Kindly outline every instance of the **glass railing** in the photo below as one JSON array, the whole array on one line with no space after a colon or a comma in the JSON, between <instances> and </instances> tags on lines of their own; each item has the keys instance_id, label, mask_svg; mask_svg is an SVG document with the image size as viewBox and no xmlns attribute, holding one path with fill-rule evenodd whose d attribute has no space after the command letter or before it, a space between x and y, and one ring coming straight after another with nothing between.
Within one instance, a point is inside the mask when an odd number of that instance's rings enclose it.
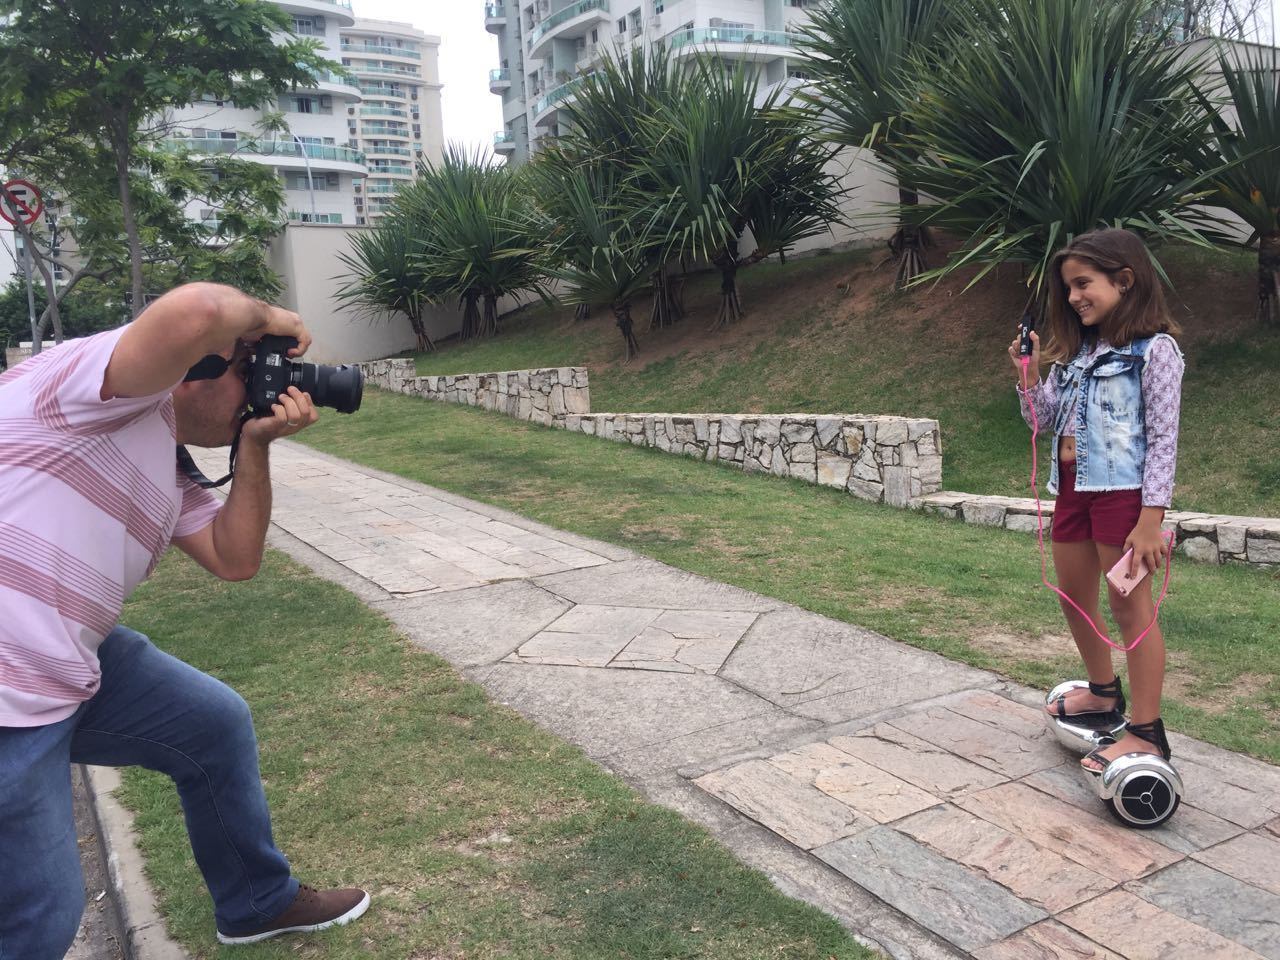
<instances>
[{"instance_id":1,"label":"glass railing","mask_svg":"<svg viewBox=\"0 0 1280 960\"><path fill-rule=\"evenodd\" d=\"M502 132L497 132L494 136L494 144L497 146L508 144L514 144L514 138L510 133Z\"/></svg>"},{"instance_id":2,"label":"glass railing","mask_svg":"<svg viewBox=\"0 0 1280 960\"><path fill-rule=\"evenodd\" d=\"M360 53L398 56L421 60L421 53L414 49L365 43L359 44L343 40L340 45L342 51Z\"/></svg>"},{"instance_id":3,"label":"glass railing","mask_svg":"<svg viewBox=\"0 0 1280 960\"><path fill-rule=\"evenodd\" d=\"M304 222L326 224L342 224L343 220L342 214L338 213L318 213L313 215L309 212L304 212L292 210L287 214L290 222Z\"/></svg>"},{"instance_id":4,"label":"glass railing","mask_svg":"<svg viewBox=\"0 0 1280 960\"><path fill-rule=\"evenodd\" d=\"M594 10L600 10L608 14L609 8L608 0L577 0L579 1L551 15L539 23L529 34L528 43L530 47L539 41L541 37L561 24L582 14Z\"/></svg>"},{"instance_id":5,"label":"glass railing","mask_svg":"<svg viewBox=\"0 0 1280 960\"><path fill-rule=\"evenodd\" d=\"M360 117L374 116L408 117L407 111L402 109L392 107L372 106L361 106L360 111Z\"/></svg>"},{"instance_id":6,"label":"glass railing","mask_svg":"<svg viewBox=\"0 0 1280 960\"><path fill-rule=\"evenodd\" d=\"M411 157L412 153L408 148L390 145L376 145L366 143L365 148L366 154L393 155L400 156Z\"/></svg>"},{"instance_id":7,"label":"glass railing","mask_svg":"<svg viewBox=\"0 0 1280 960\"><path fill-rule=\"evenodd\" d=\"M553 105L573 95L576 90L585 80L585 76L575 78L553 89L537 101L533 111L535 116L543 112Z\"/></svg>"},{"instance_id":8,"label":"glass railing","mask_svg":"<svg viewBox=\"0 0 1280 960\"><path fill-rule=\"evenodd\" d=\"M341 73L325 70L311 70L312 73L317 83L327 83L351 87L357 87L355 79L349 74Z\"/></svg>"},{"instance_id":9,"label":"glass railing","mask_svg":"<svg viewBox=\"0 0 1280 960\"><path fill-rule=\"evenodd\" d=\"M505 5L501 3L485 3L485 19L501 19L506 17Z\"/></svg>"},{"instance_id":10,"label":"glass railing","mask_svg":"<svg viewBox=\"0 0 1280 960\"><path fill-rule=\"evenodd\" d=\"M407 99L408 94L405 90L384 84L374 83L358 83L356 85L361 92L366 95L379 96L388 96Z\"/></svg>"},{"instance_id":11,"label":"glass railing","mask_svg":"<svg viewBox=\"0 0 1280 960\"><path fill-rule=\"evenodd\" d=\"M388 184L369 183L364 188L364 193L369 194L392 195L398 193L399 189L398 185Z\"/></svg>"},{"instance_id":12,"label":"glass railing","mask_svg":"<svg viewBox=\"0 0 1280 960\"><path fill-rule=\"evenodd\" d=\"M405 137L409 137L409 128L407 123L397 125L365 120L361 126L361 133L366 136L385 134Z\"/></svg>"},{"instance_id":13,"label":"glass railing","mask_svg":"<svg viewBox=\"0 0 1280 960\"><path fill-rule=\"evenodd\" d=\"M351 147L276 140L261 140L245 138L193 138L173 137L161 142L167 150L185 149L202 154L248 154L258 156L279 156L303 158L304 154L309 159L336 161L364 165L364 154Z\"/></svg>"},{"instance_id":14,"label":"glass railing","mask_svg":"<svg viewBox=\"0 0 1280 960\"><path fill-rule=\"evenodd\" d=\"M408 175L412 175L412 167L407 165L395 164L387 164L383 165L370 165L368 169L369 175L391 174Z\"/></svg>"},{"instance_id":15,"label":"glass railing","mask_svg":"<svg viewBox=\"0 0 1280 960\"><path fill-rule=\"evenodd\" d=\"M674 50L688 45L699 44L733 43L738 44L756 44L768 46L796 47L800 35L779 31L773 31L744 28L732 28L714 27L702 29L686 29L673 32L665 38L668 49Z\"/></svg>"},{"instance_id":16,"label":"glass railing","mask_svg":"<svg viewBox=\"0 0 1280 960\"><path fill-rule=\"evenodd\" d=\"M419 71L406 67L393 67L368 64L354 64L347 68L356 74L387 74L415 78L420 76Z\"/></svg>"},{"instance_id":17,"label":"glass railing","mask_svg":"<svg viewBox=\"0 0 1280 960\"><path fill-rule=\"evenodd\" d=\"M503 82L510 83L510 69L494 69L489 72L489 82L491 87L497 83Z\"/></svg>"}]
</instances>

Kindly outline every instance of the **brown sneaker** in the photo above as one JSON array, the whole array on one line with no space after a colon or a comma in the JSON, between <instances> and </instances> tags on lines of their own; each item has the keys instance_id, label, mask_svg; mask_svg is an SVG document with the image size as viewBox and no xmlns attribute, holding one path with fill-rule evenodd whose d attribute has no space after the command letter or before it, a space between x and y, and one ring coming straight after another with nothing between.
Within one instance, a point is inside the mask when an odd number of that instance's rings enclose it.
<instances>
[{"instance_id":1,"label":"brown sneaker","mask_svg":"<svg viewBox=\"0 0 1280 960\"><path fill-rule=\"evenodd\" d=\"M253 932L233 936L218 932L217 939L221 944L236 945L253 943L291 932L313 932L348 923L362 915L370 905L370 897L365 891L355 888L319 890L302 884L296 897L290 906L274 920Z\"/></svg>"}]
</instances>

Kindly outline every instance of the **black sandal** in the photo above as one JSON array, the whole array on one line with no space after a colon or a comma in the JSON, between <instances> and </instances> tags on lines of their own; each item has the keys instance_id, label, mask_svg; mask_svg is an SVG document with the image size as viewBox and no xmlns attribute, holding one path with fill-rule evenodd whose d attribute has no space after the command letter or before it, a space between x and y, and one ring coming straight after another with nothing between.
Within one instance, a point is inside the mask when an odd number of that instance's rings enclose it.
<instances>
[{"instance_id":1,"label":"black sandal","mask_svg":"<svg viewBox=\"0 0 1280 960\"><path fill-rule=\"evenodd\" d=\"M1116 703L1111 711L1089 711L1073 714L1066 713L1066 694L1059 696L1056 701L1057 708L1056 717L1061 720L1086 720L1090 718L1105 718L1114 715L1123 715L1127 705L1119 676L1117 674L1110 683L1102 684L1088 683L1088 689L1094 696L1115 699Z\"/></svg>"},{"instance_id":2,"label":"black sandal","mask_svg":"<svg viewBox=\"0 0 1280 960\"><path fill-rule=\"evenodd\" d=\"M1171 750L1161 717L1147 723L1137 724L1130 722L1125 724L1125 730L1142 740L1158 747L1161 756L1167 763L1171 758ZM1082 762L1082 767L1085 771L1099 776L1112 761L1099 755L1102 751L1114 746L1114 742L1104 744L1086 755ZM1102 769L1094 769L1083 764L1091 759L1102 764Z\"/></svg>"}]
</instances>

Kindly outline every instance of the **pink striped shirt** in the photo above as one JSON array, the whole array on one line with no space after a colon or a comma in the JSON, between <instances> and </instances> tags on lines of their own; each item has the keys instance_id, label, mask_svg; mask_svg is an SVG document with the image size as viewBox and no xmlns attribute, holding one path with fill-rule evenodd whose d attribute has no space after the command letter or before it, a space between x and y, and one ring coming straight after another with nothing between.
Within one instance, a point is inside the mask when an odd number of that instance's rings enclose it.
<instances>
[{"instance_id":1,"label":"pink striped shirt","mask_svg":"<svg viewBox=\"0 0 1280 960\"><path fill-rule=\"evenodd\" d=\"M61 721L98 690L100 675L96 649L116 624L126 598L150 573L173 537L195 533L213 520L221 501L189 480L175 467L176 429L171 389L146 398L99 399L106 367L124 327L49 349L0 376L0 726L36 726Z\"/></svg>"}]
</instances>

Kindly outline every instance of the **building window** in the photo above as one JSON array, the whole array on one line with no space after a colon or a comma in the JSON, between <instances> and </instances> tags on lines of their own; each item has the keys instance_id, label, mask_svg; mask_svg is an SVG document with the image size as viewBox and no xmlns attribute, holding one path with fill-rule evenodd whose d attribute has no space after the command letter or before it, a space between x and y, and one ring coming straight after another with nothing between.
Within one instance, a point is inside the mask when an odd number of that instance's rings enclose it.
<instances>
[{"instance_id":1,"label":"building window","mask_svg":"<svg viewBox=\"0 0 1280 960\"><path fill-rule=\"evenodd\" d=\"M627 19L624 17L617 20L618 34L622 35L626 33L627 29Z\"/></svg>"},{"instance_id":2,"label":"building window","mask_svg":"<svg viewBox=\"0 0 1280 960\"><path fill-rule=\"evenodd\" d=\"M655 0L654 5L654 11L655 15L661 15L664 11L664 0ZM794 5L798 0L790 0Z\"/></svg>"},{"instance_id":3,"label":"building window","mask_svg":"<svg viewBox=\"0 0 1280 960\"><path fill-rule=\"evenodd\" d=\"M803 80L807 81L811 79L810 73L806 70L792 68L788 70L788 76L793 79Z\"/></svg>"},{"instance_id":4,"label":"building window","mask_svg":"<svg viewBox=\"0 0 1280 960\"><path fill-rule=\"evenodd\" d=\"M301 113L310 114L314 112L313 107L313 100L308 97L294 97L294 111Z\"/></svg>"}]
</instances>

